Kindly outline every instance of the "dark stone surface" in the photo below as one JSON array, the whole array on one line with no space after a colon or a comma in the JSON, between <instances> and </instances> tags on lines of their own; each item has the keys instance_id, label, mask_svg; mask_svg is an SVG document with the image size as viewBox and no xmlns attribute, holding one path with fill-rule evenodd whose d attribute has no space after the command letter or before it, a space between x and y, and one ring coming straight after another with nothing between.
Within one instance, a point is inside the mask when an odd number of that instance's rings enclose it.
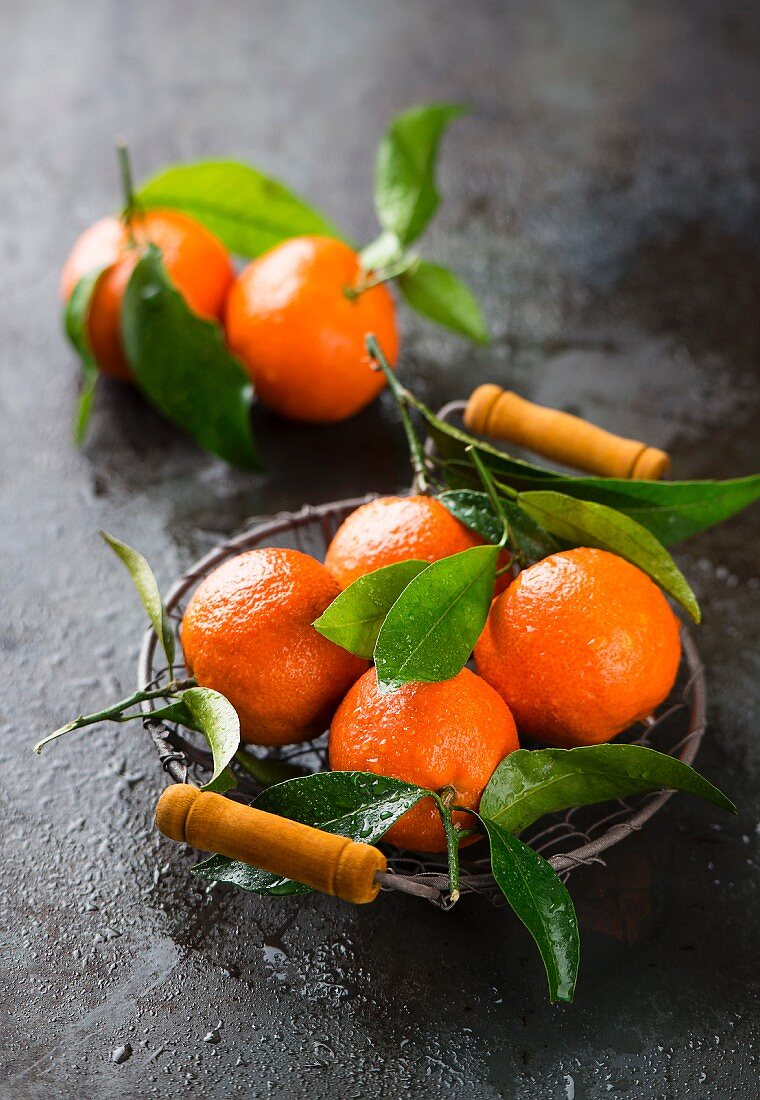
<instances>
[{"instance_id":1,"label":"dark stone surface","mask_svg":"<svg viewBox=\"0 0 760 1100\"><path fill-rule=\"evenodd\" d=\"M0 947L4 978L0 1095L11 1098L176 1096L461 1097L753 1097L757 1088L758 660L758 510L688 543L678 556L702 597L706 621L698 636L709 669L710 727L698 764L741 804L737 820L678 797L637 837L570 881L584 924L582 975L574 1007L549 1007L534 947L509 915L468 900L449 915L404 898L387 897L363 911L319 898L272 902L199 886L186 874L192 859L155 835L150 818L162 781L153 752L138 727L78 734L38 760L29 749L40 733L132 685L142 619L129 585L95 535L103 526L141 547L166 583L201 549L254 514L404 484L407 474L401 437L386 401L337 431L293 427L256 415L271 474L260 478L230 472L156 417L128 389L102 386L90 442L81 454L69 444L76 369L59 333L56 273L75 234L116 202L111 141L126 134L140 175L174 159L235 155L251 159L311 197L359 240L374 234L370 197L372 152L391 115L413 102L438 98L467 100L474 109L450 134L441 172L445 203L424 248L459 269L484 301L497 340L478 351L404 314L404 372L424 397L437 404L491 378L672 449L679 476L726 476L758 469L760 30L757 5L701 3L341 2L6 2L0 43L3 107L0 203L2 412L0 530L3 552L1 800L4 846L0 885Z\"/></svg>"}]
</instances>

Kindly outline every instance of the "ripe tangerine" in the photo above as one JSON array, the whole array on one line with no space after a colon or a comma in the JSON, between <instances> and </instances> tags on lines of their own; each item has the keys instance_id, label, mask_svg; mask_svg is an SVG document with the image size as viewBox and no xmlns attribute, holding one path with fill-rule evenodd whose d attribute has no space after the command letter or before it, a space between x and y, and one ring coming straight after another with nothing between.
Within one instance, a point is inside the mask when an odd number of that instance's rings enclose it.
<instances>
[{"instance_id":1,"label":"ripe tangerine","mask_svg":"<svg viewBox=\"0 0 760 1100\"><path fill-rule=\"evenodd\" d=\"M169 276L192 310L204 318L220 319L234 272L230 257L221 241L196 220L177 210L156 209L133 215L130 221L133 240L124 221L114 217L105 217L87 228L76 241L63 267L60 286L62 299L67 300L82 277L97 267L107 265L93 292L88 319L88 335L93 354L102 373L124 381L132 380L133 375L125 355L121 333L121 305L124 292L141 253L140 246L150 242L159 248Z\"/></svg>"}]
</instances>

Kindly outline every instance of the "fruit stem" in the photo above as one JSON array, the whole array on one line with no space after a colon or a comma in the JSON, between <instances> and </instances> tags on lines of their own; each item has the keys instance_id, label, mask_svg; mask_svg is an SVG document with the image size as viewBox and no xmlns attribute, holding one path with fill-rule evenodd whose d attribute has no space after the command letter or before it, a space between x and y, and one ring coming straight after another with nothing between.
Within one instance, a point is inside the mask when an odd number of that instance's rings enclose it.
<instances>
[{"instance_id":1,"label":"fruit stem","mask_svg":"<svg viewBox=\"0 0 760 1100\"><path fill-rule=\"evenodd\" d=\"M448 785L439 792L433 792L433 797L438 808L447 842L448 869L450 900L453 905L460 898L459 837L459 830L453 820L451 806L456 795L455 789Z\"/></svg>"},{"instance_id":2,"label":"fruit stem","mask_svg":"<svg viewBox=\"0 0 760 1100\"><path fill-rule=\"evenodd\" d=\"M105 721L124 722L144 715L123 715L124 711L145 701L173 696L197 684L194 678L180 681L173 681L163 687L147 690L138 690L128 697L102 710L85 716L81 715L73 721L57 729L34 746L34 751L39 754L48 743L67 733Z\"/></svg>"},{"instance_id":3,"label":"fruit stem","mask_svg":"<svg viewBox=\"0 0 760 1100\"><path fill-rule=\"evenodd\" d=\"M135 211L136 205L130 157L128 146L123 139L119 139L116 144L116 150L124 202L124 206L122 214L122 219L128 231L130 243L136 244L132 227L132 221Z\"/></svg>"},{"instance_id":4,"label":"fruit stem","mask_svg":"<svg viewBox=\"0 0 760 1100\"><path fill-rule=\"evenodd\" d=\"M414 429L408 409L413 403L412 396L399 382L390 364L373 334L367 334L365 341L367 350L377 369L383 370L392 396L397 406L407 439L414 476L414 489L424 494L429 492L429 485L426 458L423 446Z\"/></svg>"},{"instance_id":5,"label":"fruit stem","mask_svg":"<svg viewBox=\"0 0 760 1100\"><path fill-rule=\"evenodd\" d=\"M395 262L368 273L363 272L361 276L353 286L344 286L343 291L345 297L352 301L356 299L363 293L387 282L409 270L416 265L418 261L416 257L404 256Z\"/></svg>"}]
</instances>

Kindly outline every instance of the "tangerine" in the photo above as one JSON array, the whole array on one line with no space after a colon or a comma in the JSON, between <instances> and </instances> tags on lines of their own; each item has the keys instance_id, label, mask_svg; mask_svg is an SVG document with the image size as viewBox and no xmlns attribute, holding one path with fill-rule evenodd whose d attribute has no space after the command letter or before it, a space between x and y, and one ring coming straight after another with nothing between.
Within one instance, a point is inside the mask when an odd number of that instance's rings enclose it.
<instances>
[{"instance_id":1,"label":"tangerine","mask_svg":"<svg viewBox=\"0 0 760 1100\"><path fill-rule=\"evenodd\" d=\"M500 760L519 747L515 723L509 710L495 690L467 668L462 670L452 679L436 683L410 683L391 693L380 693L375 668L369 669L350 689L333 718L329 739L330 766L335 770L361 770L395 778L438 792L445 787L454 788L453 803L476 811L483 791ZM434 800L425 798L393 824L385 838L400 847L429 852L445 851L446 839ZM454 812L454 821L462 827L471 827L474 819L462 810Z\"/></svg>"},{"instance_id":2,"label":"tangerine","mask_svg":"<svg viewBox=\"0 0 760 1100\"><path fill-rule=\"evenodd\" d=\"M381 285L353 294L362 273L358 254L340 240L304 235L284 241L250 263L236 279L227 298L226 327L229 346L247 368L262 402L283 416L301 421L334 422L349 418L373 400L386 384L382 373L374 370L364 344L367 333L374 333L391 364L395 363L399 345L394 303L386 287Z\"/></svg>"},{"instance_id":3,"label":"tangerine","mask_svg":"<svg viewBox=\"0 0 760 1100\"><path fill-rule=\"evenodd\" d=\"M680 624L661 591L640 569L615 554L590 547L558 552L522 571L502 595L495 599L484 631L474 649L478 673L500 693L515 717L520 734L553 746L570 747L607 742L634 722L647 718L673 688L681 656Z\"/></svg>"},{"instance_id":4,"label":"tangerine","mask_svg":"<svg viewBox=\"0 0 760 1100\"><path fill-rule=\"evenodd\" d=\"M121 330L121 304L124 292L141 253L140 246L150 242L159 248L168 274L190 308L204 318L221 319L225 299L235 274L231 260L222 242L199 222L179 211L164 208L134 214L130 220L132 235L122 219L106 217L91 225L76 241L64 265L61 276L61 296L67 301L81 277L97 267L107 265L93 292L88 319L88 335L91 349L101 372L123 381L131 380L133 375L124 351Z\"/></svg>"},{"instance_id":5,"label":"tangerine","mask_svg":"<svg viewBox=\"0 0 760 1100\"><path fill-rule=\"evenodd\" d=\"M385 566L412 559L433 562L483 543L483 539L453 516L439 500L425 495L413 495L408 497L392 496L378 498L360 506L343 521L328 547L325 564L343 589L359 577ZM499 560L499 568L509 561L509 553L504 551Z\"/></svg>"},{"instance_id":6,"label":"tangerine","mask_svg":"<svg viewBox=\"0 0 760 1100\"><path fill-rule=\"evenodd\" d=\"M202 581L189 602L183 618L181 636L187 669L200 685L218 690L228 698L240 716L242 741L264 745L279 745L309 740L327 728L337 703L368 664L320 635L312 625L340 591L337 584L321 563L300 551L278 548L250 550L223 563Z\"/></svg>"}]
</instances>

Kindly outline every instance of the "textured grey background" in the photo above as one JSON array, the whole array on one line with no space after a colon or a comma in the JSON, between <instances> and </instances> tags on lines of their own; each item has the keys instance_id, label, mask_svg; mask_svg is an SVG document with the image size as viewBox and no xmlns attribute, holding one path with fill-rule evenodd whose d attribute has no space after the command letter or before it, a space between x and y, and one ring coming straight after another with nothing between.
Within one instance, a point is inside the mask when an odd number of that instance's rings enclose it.
<instances>
[{"instance_id":1,"label":"textured grey background","mask_svg":"<svg viewBox=\"0 0 760 1100\"><path fill-rule=\"evenodd\" d=\"M417 101L465 99L474 109L447 138L440 179L446 201L424 248L462 273L482 298L496 338L492 349L476 350L404 314L404 374L430 402L441 403L490 378L671 448L679 476L726 476L758 469L760 27L757 4L682 2L340 2L2 1L0 195L2 658L0 953L3 981L0 1095L7 1097L435 1097L446 1091L465 1098L749 1097L756 1096L758 869L757 642L760 511L684 545L680 558L704 604L699 640L709 668L710 730L698 763L741 804L738 820L679 796L636 838L570 881L584 925L582 975L574 1007L549 1007L535 949L513 919L475 901L446 915L411 899L387 897L363 911L318 898L273 902L200 887L186 874L190 861L152 832L151 813L163 779L141 729L88 731L35 759L29 745L52 726L132 686L142 618L128 583L95 534L102 526L142 548L165 584L199 551L255 514L371 490L395 490L408 479L401 437L387 401L335 431L288 426L256 413L269 476L244 476L205 456L123 387L102 386L89 445L79 454L69 444L77 371L58 329L57 272L74 235L116 202L112 139L126 135L142 176L171 160L224 156L248 158L312 198L359 240L375 234L370 199L372 153L391 115ZM122 1066L110 1062L111 1049L128 1041L135 1052ZM202 1039L221 1020L219 1044Z\"/></svg>"}]
</instances>

